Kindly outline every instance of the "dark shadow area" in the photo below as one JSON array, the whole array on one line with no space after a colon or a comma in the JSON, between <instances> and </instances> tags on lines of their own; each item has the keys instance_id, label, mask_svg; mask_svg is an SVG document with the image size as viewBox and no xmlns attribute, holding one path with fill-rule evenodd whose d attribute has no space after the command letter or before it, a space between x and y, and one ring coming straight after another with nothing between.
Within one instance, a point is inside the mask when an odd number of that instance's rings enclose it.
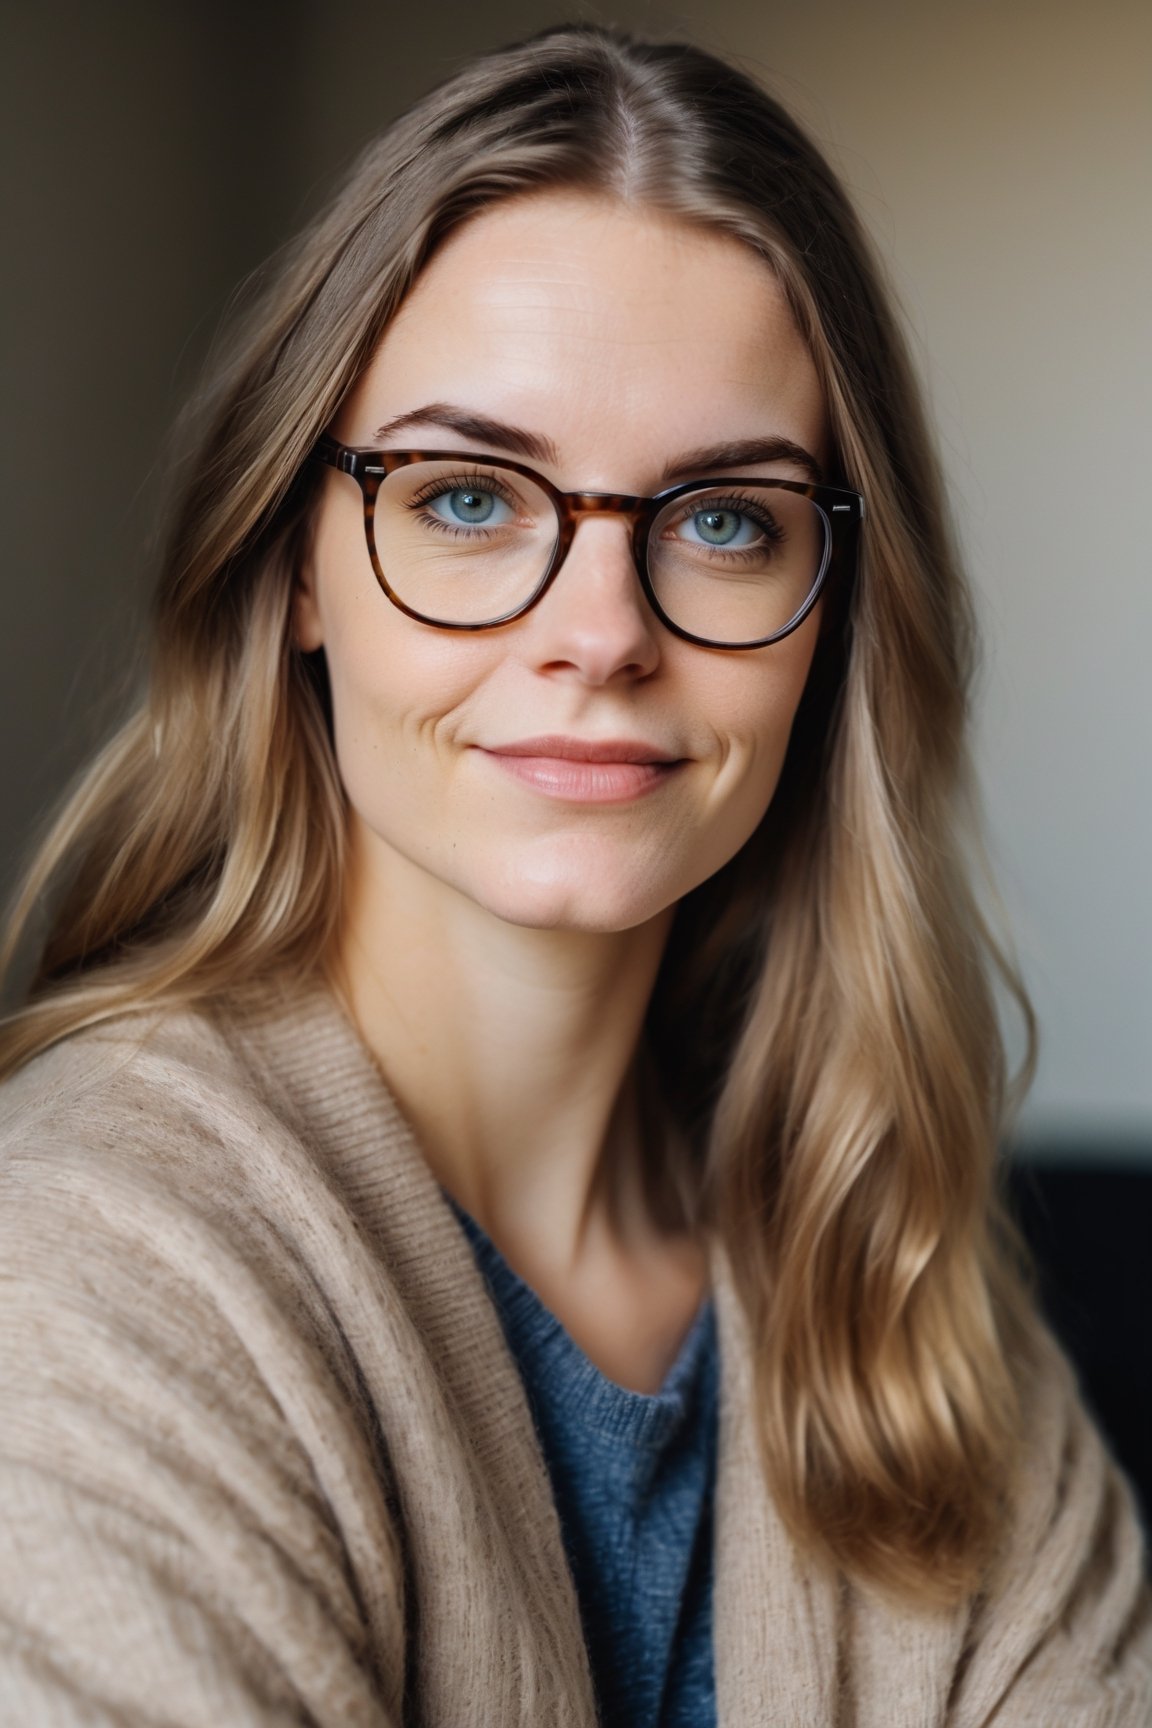
<instances>
[{"instance_id":1,"label":"dark shadow area","mask_svg":"<svg viewBox=\"0 0 1152 1728\"><path fill-rule=\"evenodd\" d=\"M1053 1327L1079 1372L1083 1394L1116 1456L1136 1488L1146 1530L1152 1531L1152 1258L1152 1167L1099 1162L1086 1156L1082 1162L1016 1162L1010 1174L1010 1193L1016 1218L1036 1259L1041 1302Z\"/></svg>"}]
</instances>

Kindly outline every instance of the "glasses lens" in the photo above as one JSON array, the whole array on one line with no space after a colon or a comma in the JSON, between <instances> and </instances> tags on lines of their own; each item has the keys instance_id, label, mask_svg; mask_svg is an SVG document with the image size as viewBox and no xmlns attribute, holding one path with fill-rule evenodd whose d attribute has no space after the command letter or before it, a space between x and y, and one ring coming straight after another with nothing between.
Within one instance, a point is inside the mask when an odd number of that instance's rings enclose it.
<instances>
[{"instance_id":1,"label":"glasses lens","mask_svg":"<svg viewBox=\"0 0 1152 1728\"><path fill-rule=\"evenodd\" d=\"M648 566L653 591L668 620L688 633L719 644L734 645L759 641L785 629L802 609L823 574L828 555L829 537L826 515L810 498L778 486L747 484L692 492L671 501L654 521L649 539Z\"/></svg>"},{"instance_id":2,"label":"glasses lens","mask_svg":"<svg viewBox=\"0 0 1152 1728\"><path fill-rule=\"evenodd\" d=\"M408 464L386 477L377 495L372 525L378 562L389 588L405 606L433 622L467 626L495 622L520 608L533 597L551 562L560 528L549 496L528 478L478 462L440 461Z\"/></svg>"}]
</instances>

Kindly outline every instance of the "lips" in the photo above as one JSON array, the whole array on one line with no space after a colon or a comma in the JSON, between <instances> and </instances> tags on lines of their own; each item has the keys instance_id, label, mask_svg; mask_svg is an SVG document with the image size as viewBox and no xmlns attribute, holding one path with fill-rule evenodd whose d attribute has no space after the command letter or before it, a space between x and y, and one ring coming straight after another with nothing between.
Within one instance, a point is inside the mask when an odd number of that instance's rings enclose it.
<instances>
[{"instance_id":1,"label":"lips","mask_svg":"<svg viewBox=\"0 0 1152 1728\"><path fill-rule=\"evenodd\" d=\"M645 741L627 740L586 740L559 735L548 735L503 745L486 747L489 754L509 757L534 758L601 763L668 764L680 760L673 754Z\"/></svg>"},{"instance_id":2,"label":"lips","mask_svg":"<svg viewBox=\"0 0 1152 1728\"><path fill-rule=\"evenodd\" d=\"M487 748L482 751L500 771L527 787L550 798L582 804L619 804L631 802L666 785L683 765L684 760L649 742L634 739L590 740L558 735L550 735Z\"/></svg>"}]
</instances>

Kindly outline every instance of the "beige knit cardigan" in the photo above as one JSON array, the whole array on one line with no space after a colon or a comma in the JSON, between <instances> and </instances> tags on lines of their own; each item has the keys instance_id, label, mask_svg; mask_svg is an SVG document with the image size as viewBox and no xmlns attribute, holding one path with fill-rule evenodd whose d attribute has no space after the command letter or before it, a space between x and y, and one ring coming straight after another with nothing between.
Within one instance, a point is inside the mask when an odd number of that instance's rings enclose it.
<instances>
[{"instance_id":1,"label":"beige knit cardigan","mask_svg":"<svg viewBox=\"0 0 1152 1728\"><path fill-rule=\"evenodd\" d=\"M130 1017L56 1046L0 1088L0 1720L5 1728L286 1725L326 1728L591 1728L597 1719L579 1613L549 1482L522 1384L470 1246L362 1044L329 995L313 991L247 1022L198 1014ZM1130 1493L1106 1456L1056 1352L1030 1392L1032 1448L999 1569L981 1598L952 1613L897 1610L804 1564L782 1529L756 1463L749 1397L749 1341L722 1250L710 1250L722 1359L715 1547L715 1665L720 1728L1121 1728L1152 1724L1152 1618Z\"/></svg>"}]
</instances>

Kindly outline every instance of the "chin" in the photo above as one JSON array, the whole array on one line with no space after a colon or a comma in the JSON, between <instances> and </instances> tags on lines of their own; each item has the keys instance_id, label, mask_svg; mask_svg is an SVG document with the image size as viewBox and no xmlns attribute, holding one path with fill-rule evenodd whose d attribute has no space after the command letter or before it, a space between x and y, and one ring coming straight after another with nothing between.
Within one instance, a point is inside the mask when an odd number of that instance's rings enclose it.
<instances>
[{"instance_id":1,"label":"chin","mask_svg":"<svg viewBox=\"0 0 1152 1728\"><path fill-rule=\"evenodd\" d=\"M633 889L620 884L614 892L591 875L576 882L570 878L549 881L525 880L512 876L471 895L486 911L508 923L526 928L607 934L636 928L662 913L679 896L670 891L664 896L653 892L651 883Z\"/></svg>"}]
</instances>

